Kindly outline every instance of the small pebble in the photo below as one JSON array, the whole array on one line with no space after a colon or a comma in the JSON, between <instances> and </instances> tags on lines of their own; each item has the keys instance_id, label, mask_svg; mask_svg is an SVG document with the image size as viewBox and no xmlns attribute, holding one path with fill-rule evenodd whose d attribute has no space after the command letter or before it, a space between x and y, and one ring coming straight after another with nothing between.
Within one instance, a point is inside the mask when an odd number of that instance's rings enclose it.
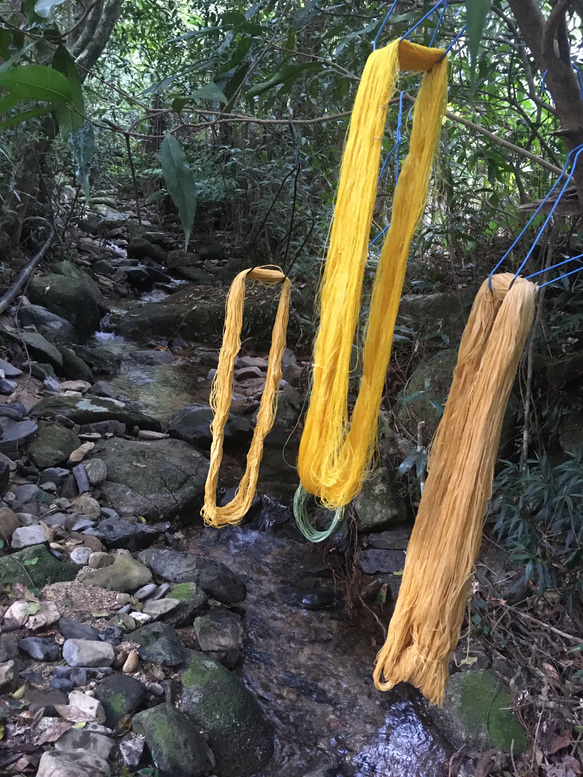
<instances>
[{"instance_id":1,"label":"small pebble","mask_svg":"<svg viewBox=\"0 0 583 777\"><path fill-rule=\"evenodd\" d=\"M95 569L100 569L112 565L114 562L114 557L105 552L94 552L89 556L88 563L90 568Z\"/></svg>"},{"instance_id":2,"label":"small pebble","mask_svg":"<svg viewBox=\"0 0 583 777\"><path fill-rule=\"evenodd\" d=\"M148 686L148 689L151 694L158 697L163 695L165 691L161 684L155 682L151 682Z\"/></svg>"},{"instance_id":3,"label":"small pebble","mask_svg":"<svg viewBox=\"0 0 583 777\"><path fill-rule=\"evenodd\" d=\"M125 674L131 674L137 671L139 663L139 656L137 650L132 650L128 655L128 656L122 667L122 672Z\"/></svg>"},{"instance_id":4,"label":"small pebble","mask_svg":"<svg viewBox=\"0 0 583 777\"><path fill-rule=\"evenodd\" d=\"M68 463L73 464L77 464L81 462L90 450L91 451L95 446L95 442L85 442L78 448L71 453L68 460Z\"/></svg>"}]
</instances>

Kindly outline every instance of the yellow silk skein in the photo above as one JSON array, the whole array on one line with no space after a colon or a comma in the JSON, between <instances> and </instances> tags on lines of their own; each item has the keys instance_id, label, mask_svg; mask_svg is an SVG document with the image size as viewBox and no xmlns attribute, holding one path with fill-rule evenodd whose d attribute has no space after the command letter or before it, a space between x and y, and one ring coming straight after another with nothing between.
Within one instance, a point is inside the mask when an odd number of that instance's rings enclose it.
<instances>
[{"instance_id":1,"label":"yellow silk skein","mask_svg":"<svg viewBox=\"0 0 583 777\"><path fill-rule=\"evenodd\" d=\"M407 681L417 686L432 704L442 704L448 677L449 655L459 640L471 573L480 545L484 515L491 494L494 469L504 413L524 344L533 320L535 286L529 281L505 273L492 276L492 291L486 280L478 293L461 341L457 365L445 410L434 440L429 461L429 473L408 547L404 572L395 611L390 622L386 643L379 653L374 673L375 685L383 691L401 681Z\"/></svg>"},{"instance_id":2,"label":"yellow silk skein","mask_svg":"<svg viewBox=\"0 0 583 777\"><path fill-rule=\"evenodd\" d=\"M411 239L425 206L429 179L447 98L447 60L442 49L427 48L404 40L395 41L371 54L367 62L356 97L342 165L329 249L320 290L320 326L315 345L311 397L299 451L298 466L301 482L306 491L317 496L328 509L345 506L358 494L376 448L378 418ZM351 419L348 410L348 389L351 355L360 312L360 301L373 209L376 197L382 139L388 107L400 70L426 71L416 102L408 156L403 166L394 194L390 226L382 251L374 282L364 343L360 389Z\"/></svg>"},{"instance_id":3,"label":"yellow silk skein","mask_svg":"<svg viewBox=\"0 0 583 777\"><path fill-rule=\"evenodd\" d=\"M258 267L240 272L232 283L227 300L223 339L217 371L211 389L210 404L214 412L214 417L211 427L213 438L210 454L210 463L205 488L205 501L201 513L206 524L217 526L239 523L250 508L255 493L263 449L264 438L271 429L275 419L278 392L281 379L281 361L286 345L286 333L289 311L290 281L279 268ZM261 399L256 425L248 453L246 469L233 500L225 506L218 507L216 503L216 493L219 471L223 454L224 427L228 419L232 393L235 359L240 349L246 279L270 283L281 283L282 287L275 322L273 328L265 386Z\"/></svg>"}]
</instances>

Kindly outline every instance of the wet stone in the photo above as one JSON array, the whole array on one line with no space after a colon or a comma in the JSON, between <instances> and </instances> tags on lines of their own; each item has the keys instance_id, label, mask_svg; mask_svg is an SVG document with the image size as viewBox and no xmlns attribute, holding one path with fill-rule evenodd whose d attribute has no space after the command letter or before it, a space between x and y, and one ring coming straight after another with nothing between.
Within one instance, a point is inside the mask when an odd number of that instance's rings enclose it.
<instances>
[{"instance_id":1,"label":"wet stone","mask_svg":"<svg viewBox=\"0 0 583 777\"><path fill-rule=\"evenodd\" d=\"M204 738L186 715L170 704L161 704L151 709L141 712L134 716L132 724L135 732L144 736L153 760L162 774L173 775L173 777L206 777L214 765L215 759Z\"/></svg>"},{"instance_id":2,"label":"wet stone","mask_svg":"<svg viewBox=\"0 0 583 777\"><path fill-rule=\"evenodd\" d=\"M111 549L118 548L124 548L132 552L138 551L148 547L156 540L160 533L159 530L145 524L135 523L118 519L104 519L96 527L85 532L98 537L106 547Z\"/></svg>"},{"instance_id":3,"label":"wet stone","mask_svg":"<svg viewBox=\"0 0 583 777\"><path fill-rule=\"evenodd\" d=\"M200 648L204 652L228 668L233 668L241 658L243 649L243 630L241 617L230 611L222 609L214 609L194 620L194 628Z\"/></svg>"}]
</instances>

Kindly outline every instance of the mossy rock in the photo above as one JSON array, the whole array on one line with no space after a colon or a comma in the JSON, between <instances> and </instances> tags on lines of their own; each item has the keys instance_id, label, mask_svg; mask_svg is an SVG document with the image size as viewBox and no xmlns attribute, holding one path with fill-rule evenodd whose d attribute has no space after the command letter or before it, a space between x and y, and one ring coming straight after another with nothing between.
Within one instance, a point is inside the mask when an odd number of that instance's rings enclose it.
<instances>
[{"instance_id":1,"label":"mossy rock","mask_svg":"<svg viewBox=\"0 0 583 777\"><path fill-rule=\"evenodd\" d=\"M480 750L495 748L505 752L513 751L517 755L522 753L530 746L527 734L511 708L511 698L499 679L488 669L455 673L451 678L442 710L432 710L437 723L453 746L457 748L467 745Z\"/></svg>"},{"instance_id":2,"label":"mossy rock","mask_svg":"<svg viewBox=\"0 0 583 777\"><path fill-rule=\"evenodd\" d=\"M248 777L256 773L272 758L274 747L272 728L265 718L259 703L238 677L213 660L196 653L191 657L182 675L182 708L195 725L201 728L206 736L216 759L216 772L219 777Z\"/></svg>"},{"instance_id":3,"label":"mossy rock","mask_svg":"<svg viewBox=\"0 0 583 777\"><path fill-rule=\"evenodd\" d=\"M57 560L43 544L30 546L9 556L0 557L0 585L6 583L22 583L28 588L41 588L51 583L68 581L74 579L80 568L75 564Z\"/></svg>"},{"instance_id":4,"label":"mossy rock","mask_svg":"<svg viewBox=\"0 0 583 777\"><path fill-rule=\"evenodd\" d=\"M70 454L82 444L76 434L71 430L58 424L49 424L40 428L34 440L30 442L27 450L29 458L35 466L41 469L58 466L67 462Z\"/></svg>"},{"instance_id":5,"label":"mossy rock","mask_svg":"<svg viewBox=\"0 0 583 777\"><path fill-rule=\"evenodd\" d=\"M213 755L205 740L187 716L170 704L165 703L139 713L133 717L132 725L135 732L144 736L153 761L160 773L161 777L207 777L214 764Z\"/></svg>"}]
</instances>

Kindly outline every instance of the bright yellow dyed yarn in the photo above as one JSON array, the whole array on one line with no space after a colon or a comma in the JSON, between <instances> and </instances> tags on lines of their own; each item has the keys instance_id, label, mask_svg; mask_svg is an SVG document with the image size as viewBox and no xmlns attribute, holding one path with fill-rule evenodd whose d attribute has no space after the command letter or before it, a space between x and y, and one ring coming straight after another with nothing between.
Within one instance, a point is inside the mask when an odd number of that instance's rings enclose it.
<instances>
[{"instance_id":1,"label":"bright yellow dyed yarn","mask_svg":"<svg viewBox=\"0 0 583 777\"><path fill-rule=\"evenodd\" d=\"M205 487L205 501L201 513L206 523L217 527L240 522L249 509L255 493L265 437L273 425L277 408L277 399L281 376L281 359L286 346L286 333L289 311L290 281L279 268L259 267L238 273L231 286L227 301L223 339L217 371L211 389L210 404L214 412L214 417L211 427L213 438L210 454L210 464ZM222 507L217 507L216 496L218 476L223 454L224 429L228 418L231 401L235 360L240 349L246 279L270 283L281 283L282 287L272 337L266 381L257 417L257 423L247 457L247 466L234 498L230 503Z\"/></svg>"},{"instance_id":2,"label":"bright yellow dyed yarn","mask_svg":"<svg viewBox=\"0 0 583 777\"><path fill-rule=\"evenodd\" d=\"M492 292L486 280L478 293L461 342L456 370L444 413L433 443L429 464L429 473L408 548L402 583L384 647L378 654L374 676L376 687L387 691L398 682L407 681L417 686L433 705L442 703L448 678L449 655L459 640L471 572L480 546L483 520L490 495L504 412L525 342L533 320L535 286L529 281L506 274L492 276Z\"/></svg>"},{"instance_id":3,"label":"bright yellow dyed yarn","mask_svg":"<svg viewBox=\"0 0 583 777\"><path fill-rule=\"evenodd\" d=\"M343 158L329 249L320 292L320 329L315 343L312 392L299 452L298 469L304 490L319 497L326 507L333 508L348 504L358 493L376 448L378 416L392 344L394 327L404 279L410 241L425 206L429 179L447 98L447 62L442 49L431 49L405 41L396 41L369 55L355 101L349 134ZM371 223L376 195L382 139L387 111L400 70L426 70L416 103L409 151L394 193L391 221L374 282L364 345L360 391L350 421L347 401L352 347L359 320L360 300Z\"/></svg>"}]
</instances>

